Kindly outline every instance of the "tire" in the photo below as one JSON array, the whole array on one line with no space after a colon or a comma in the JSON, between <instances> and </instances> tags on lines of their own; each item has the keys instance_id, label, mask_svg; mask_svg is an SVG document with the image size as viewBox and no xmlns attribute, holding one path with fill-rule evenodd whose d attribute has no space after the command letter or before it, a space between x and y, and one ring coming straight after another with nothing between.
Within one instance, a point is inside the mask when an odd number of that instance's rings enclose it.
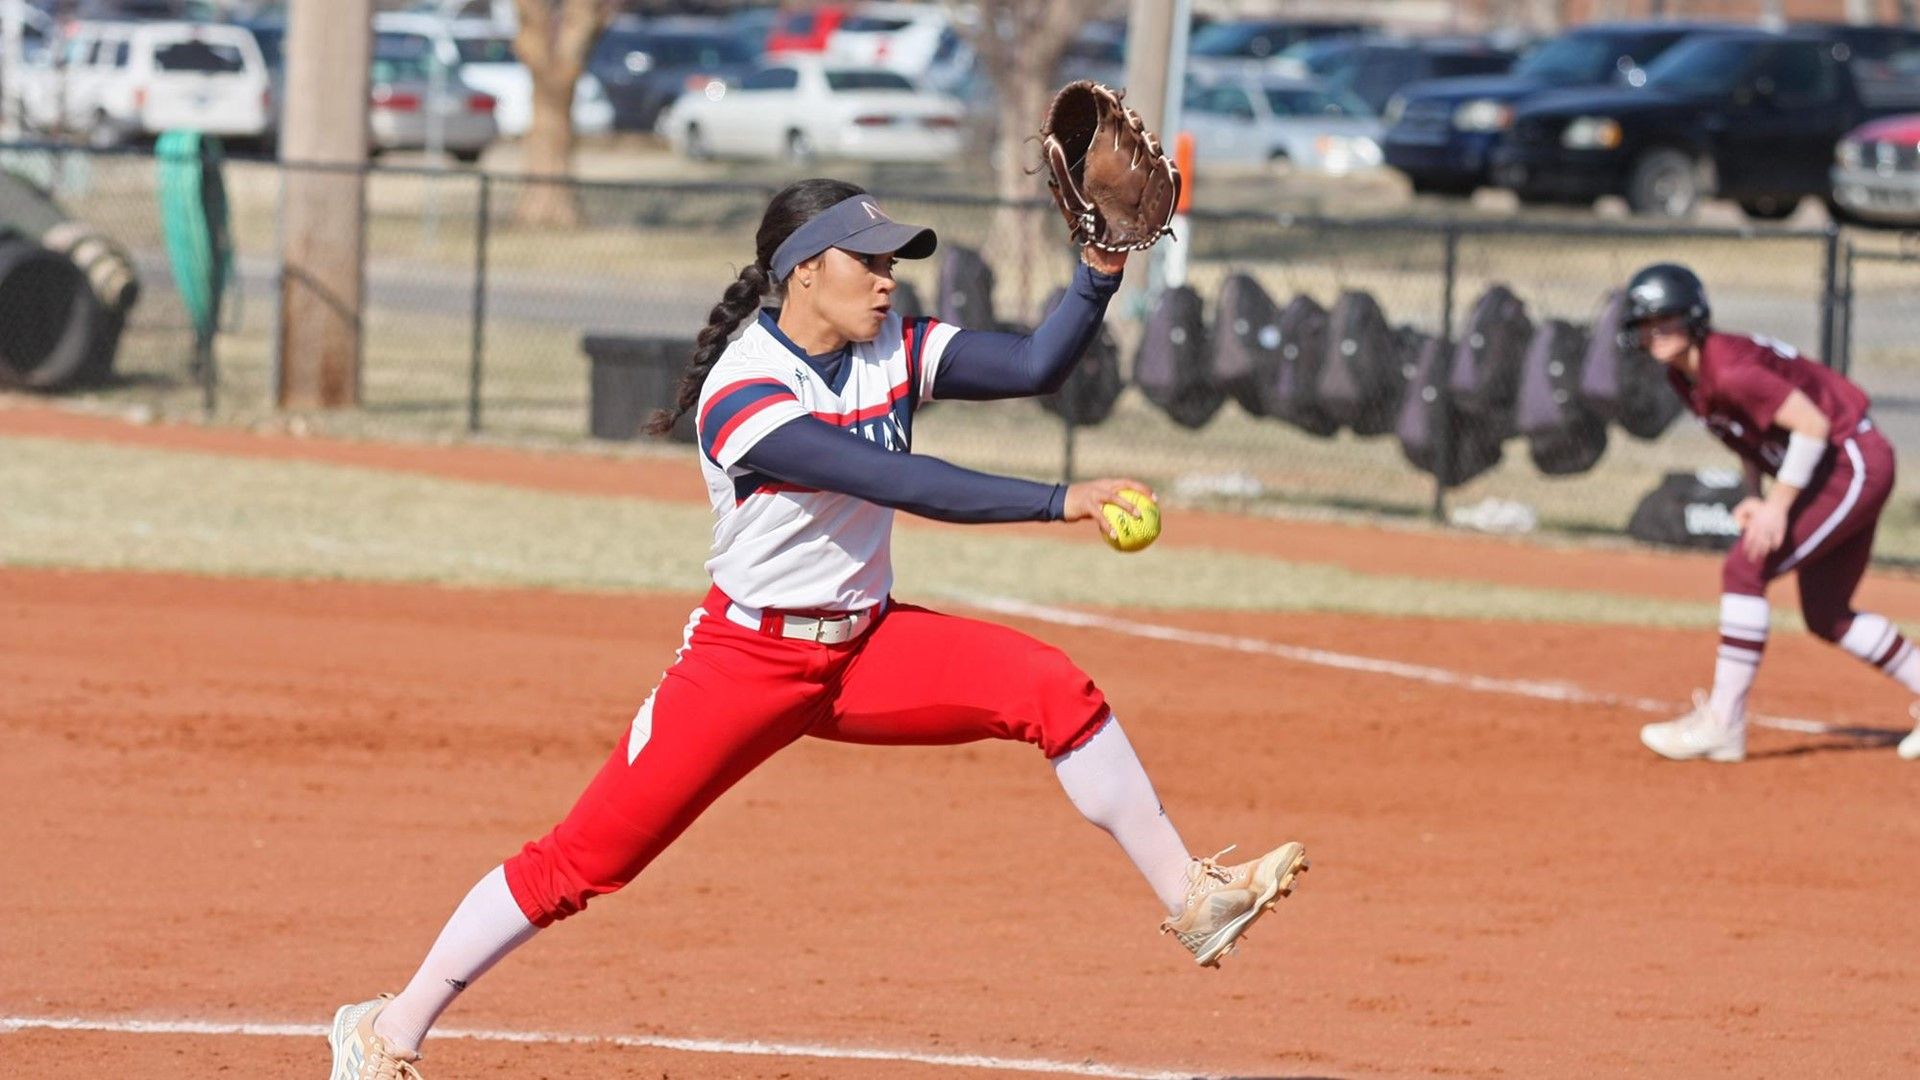
<instances>
[{"instance_id":1,"label":"tire","mask_svg":"<svg viewBox=\"0 0 1920 1080\"><path fill-rule=\"evenodd\" d=\"M1677 149L1657 148L1643 153L1632 168L1626 194L1628 205L1635 213L1676 218L1691 217L1703 198L1700 170L1693 157Z\"/></svg>"},{"instance_id":2,"label":"tire","mask_svg":"<svg viewBox=\"0 0 1920 1080\"><path fill-rule=\"evenodd\" d=\"M108 319L85 275L69 258L17 237L0 244L0 380L33 389L52 390L71 384L96 357L98 336L109 331Z\"/></svg>"},{"instance_id":3,"label":"tire","mask_svg":"<svg viewBox=\"0 0 1920 1080\"><path fill-rule=\"evenodd\" d=\"M477 164L481 158L485 147L480 148L468 148L451 151L451 156L463 164Z\"/></svg>"},{"instance_id":4,"label":"tire","mask_svg":"<svg viewBox=\"0 0 1920 1080\"><path fill-rule=\"evenodd\" d=\"M1776 222L1786 220L1798 209L1801 200L1798 196L1785 198L1766 196L1739 200L1739 205L1747 217L1757 221Z\"/></svg>"},{"instance_id":5,"label":"tire","mask_svg":"<svg viewBox=\"0 0 1920 1080\"><path fill-rule=\"evenodd\" d=\"M1479 186L1474 182L1449 179L1444 180L1429 176L1409 174L1409 179L1412 189L1416 194L1452 198L1466 198L1471 196Z\"/></svg>"},{"instance_id":6,"label":"tire","mask_svg":"<svg viewBox=\"0 0 1920 1080\"><path fill-rule=\"evenodd\" d=\"M811 140L805 133L794 128L787 133L785 147L785 160L791 164L800 165L810 164L818 157Z\"/></svg>"},{"instance_id":7,"label":"tire","mask_svg":"<svg viewBox=\"0 0 1920 1080\"><path fill-rule=\"evenodd\" d=\"M127 132L120 125L104 112L95 114L86 132L86 142L91 149L102 150L112 150L124 145L128 140Z\"/></svg>"}]
</instances>

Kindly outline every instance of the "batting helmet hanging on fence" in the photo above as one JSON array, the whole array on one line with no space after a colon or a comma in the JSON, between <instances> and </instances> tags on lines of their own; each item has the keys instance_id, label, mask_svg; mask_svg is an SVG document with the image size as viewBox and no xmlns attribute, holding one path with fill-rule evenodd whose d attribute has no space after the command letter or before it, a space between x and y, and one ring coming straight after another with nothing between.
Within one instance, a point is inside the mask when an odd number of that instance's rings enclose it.
<instances>
[{"instance_id":1,"label":"batting helmet hanging on fence","mask_svg":"<svg viewBox=\"0 0 1920 1080\"><path fill-rule=\"evenodd\" d=\"M1636 273L1627 286L1627 308L1623 322L1623 335L1633 335L1635 341L1622 343L1629 347L1637 347L1639 325L1655 318L1678 314L1686 316L1689 333L1698 340L1708 333L1711 313L1703 283L1691 270L1678 264L1663 263L1649 266Z\"/></svg>"}]
</instances>

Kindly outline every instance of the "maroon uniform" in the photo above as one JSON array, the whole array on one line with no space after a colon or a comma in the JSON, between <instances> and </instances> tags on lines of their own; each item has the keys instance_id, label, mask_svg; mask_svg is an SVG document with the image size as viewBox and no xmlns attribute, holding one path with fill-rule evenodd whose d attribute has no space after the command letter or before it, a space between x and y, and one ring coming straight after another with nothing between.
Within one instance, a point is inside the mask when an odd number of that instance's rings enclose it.
<instances>
[{"instance_id":1,"label":"maroon uniform","mask_svg":"<svg viewBox=\"0 0 1920 1080\"><path fill-rule=\"evenodd\" d=\"M1712 332L1702 344L1698 378L1692 381L1670 366L1667 377L1688 406L1724 444L1771 476L1776 472L1786 451L1789 433L1773 423L1774 416L1793 390L1801 390L1832 423L1831 443L1839 448L1867 416L1869 398L1859 387L1825 365L1803 357L1788 346L1763 338Z\"/></svg>"},{"instance_id":2,"label":"maroon uniform","mask_svg":"<svg viewBox=\"0 0 1920 1080\"><path fill-rule=\"evenodd\" d=\"M1669 366L1668 379L1691 411L1730 449L1771 476L1776 473L1786 451L1789 432L1774 423L1779 407L1797 389L1831 420L1830 450L1791 509L1785 542L1762 561L1749 558L1738 543L1728 554L1723 573L1723 592L1760 597L1772 578L1798 568L1803 611L1810 630L1827 640L1838 640L1852 622L1851 597L1868 563L1878 516L1894 486L1894 451L1868 419L1869 398L1860 388L1840 374L1782 344L1759 338L1713 332L1702 342L1697 377L1691 379Z\"/></svg>"}]
</instances>

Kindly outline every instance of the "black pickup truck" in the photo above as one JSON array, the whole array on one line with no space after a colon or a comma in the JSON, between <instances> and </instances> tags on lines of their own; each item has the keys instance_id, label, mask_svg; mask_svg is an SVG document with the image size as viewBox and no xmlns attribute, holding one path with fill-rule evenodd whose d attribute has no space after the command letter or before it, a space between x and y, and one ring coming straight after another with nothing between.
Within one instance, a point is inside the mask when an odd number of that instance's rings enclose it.
<instances>
[{"instance_id":1,"label":"black pickup truck","mask_svg":"<svg viewBox=\"0 0 1920 1080\"><path fill-rule=\"evenodd\" d=\"M1851 69L1849 46L1834 34L1811 31L1734 30L1695 34L1667 51L1648 69L1644 86L1548 92L1523 104L1493 158L1493 180L1529 201L1583 202L1617 193L1637 212L1683 217L1709 197L1731 198L1755 219L1778 220L1790 215L1805 195L1830 196L1829 169L1840 137L1865 120L1912 106L1895 94L1864 102Z\"/></svg>"}]
</instances>

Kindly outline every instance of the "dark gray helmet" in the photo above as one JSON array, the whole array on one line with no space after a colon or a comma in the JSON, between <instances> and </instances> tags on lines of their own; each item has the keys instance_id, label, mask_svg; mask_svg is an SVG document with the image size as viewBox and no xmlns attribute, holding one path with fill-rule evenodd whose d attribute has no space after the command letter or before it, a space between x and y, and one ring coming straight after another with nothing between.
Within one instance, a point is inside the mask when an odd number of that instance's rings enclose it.
<instances>
[{"instance_id":1,"label":"dark gray helmet","mask_svg":"<svg viewBox=\"0 0 1920 1080\"><path fill-rule=\"evenodd\" d=\"M1711 312L1704 286L1698 276L1682 265L1663 263L1646 267L1634 275L1626 288L1626 304L1621 333L1623 347L1639 348L1638 333L1640 324L1659 317L1678 314L1685 315L1689 331L1696 340L1704 338L1710 328Z\"/></svg>"}]
</instances>

